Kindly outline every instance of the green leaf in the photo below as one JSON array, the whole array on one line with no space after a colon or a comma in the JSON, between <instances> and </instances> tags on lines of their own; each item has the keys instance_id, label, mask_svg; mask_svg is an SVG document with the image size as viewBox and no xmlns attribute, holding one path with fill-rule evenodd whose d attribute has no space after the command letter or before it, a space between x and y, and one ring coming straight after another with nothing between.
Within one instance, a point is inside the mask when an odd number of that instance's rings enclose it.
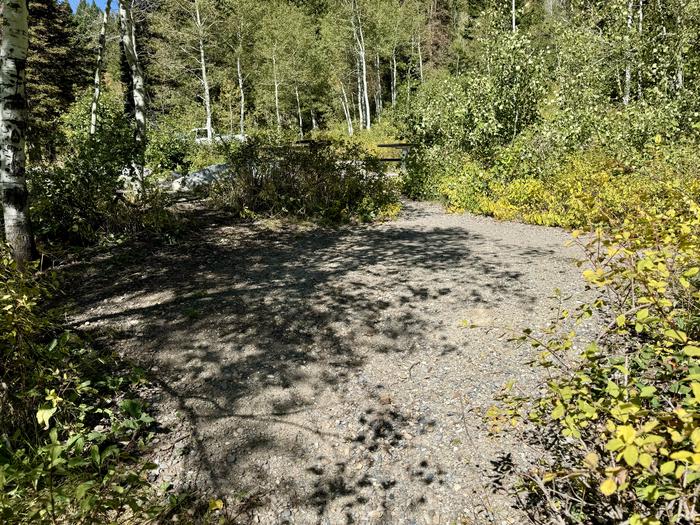
<instances>
[{"instance_id":1,"label":"green leaf","mask_svg":"<svg viewBox=\"0 0 700 525\"><path fill-rule=\"evenodd\" d=\"M691 345L686 345L683 349L684 354L691 357L700 357L700 347L695 346Z\"/></svg>"},{"instance_id":2,"label":"green leaf","mask_svg":"<svg viewBox=\"0 0 700 525\"><path fill-rule=\"evenodd\" d=\"M557 403L551 414L552 419L561 419L565 414L565 408L561 403Z\"/></svg>"},{"instance_id":3,"label":"green leaf","mask_svg":"<svg viewBox=\"0 0 700 525\"><path fill-rule=\"evenodd\" d=\"M76 497L80 500L84 498L87 492L95 483L96 482L91 480L80 484L77 488L76 491Z\"/></svg>"}]
</instances>

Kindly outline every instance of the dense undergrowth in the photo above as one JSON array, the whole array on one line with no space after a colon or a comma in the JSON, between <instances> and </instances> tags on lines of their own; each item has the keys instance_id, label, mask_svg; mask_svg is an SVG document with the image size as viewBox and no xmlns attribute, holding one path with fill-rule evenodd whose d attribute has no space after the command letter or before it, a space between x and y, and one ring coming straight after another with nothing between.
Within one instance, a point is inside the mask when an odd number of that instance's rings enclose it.
<instances>
[{"instance_id":1,"label":"dense undergrowth","mask_svg":"<svg viewBox=\"0 0 700 525\"><path fill-rule=\"evenodd\" d=\"M252 139L247 143L231 148L228 157L228 172L213 184L209 196L215 205L243 218L262 216L290 216L335 224L352 220L369 221L394 217L399 211L399 182L385 176L383 165L360 145L335 141L320 142L309 147L293 147L276 144L268 144Z\"/></svg>"},{"instance_id":2,"label":"dense undergrowth","mask_svg":"<svg viewBox=\"0 0 700 525\"><path fill-rule=\"evenodd\" d=\"M412 198L440 200L452 211L482 214L501 219L582 230L577 239L586 255L584 277L595 292L595 300L574 311L564 311L554 324L543 330L533 327L521 335L541 351L535 364L546 368L551 379L538 395L521 397L511 383L501 401L487 415L494 429L521 421L524 439L532 439L548 456L537 469L523 474L518 498L537 523L655 525L697 523L700 519L700 303L700 196L698 143L700 126L700 99L690 82L681 87L654 80L638 81L638 93L626 100L613 81L616 72L607 70L605 41L595 31L554 28L555 52L526 32L484 40L485 52L466 75L439 74L426 81L402 115L405 137L419 145L410 155L403 191ZM591 337L581 324L592 318L601 331Z\"/></svg>"},{"instance_id":3,"label":"dense undergrowth","mask_svg":"<svg viewBox=\"0 0 700 525\"><path fill-rule=\"evenodd\" d=\"M495 427L525 421L524 434L550 452L538 468L524 474L519 501L538 523L626 523L630 525L691 524L699 519L700 465L700 282L700 205L675 186L666 190L677 198L673 206L650 207L579 242L587 257L584 278L597 293L594 300L574 311L562 311L560 317L542 334L528 329L520 339L529 341L540 351L537 365L549 369L551 379L541 396L521 397L509 390L500 406L493 407L488 415ZM600 328L594 337L578 336L577 327L595 315ZM572 349L583 348L577 360L572 360Z\"/></svg>"},{"instance_id":4,"label":"dense undergrowth","mask_svg":"<svg viewBox=\"0 0 700 525\"><path fill-rule=\"evenodd\" d=\"M46 305L49 298L57 289L57 281L49 274L18 270L5 251L0 254L0 418L0 523L144 523L166 510L163 497L150 487L146 476L150 465L139 458L146 445L153 419L148 416L138 396L139 385L143 380L138 370L129 368L109 352L96 349L78 334L62 328Z\"/></svg>"}]
</instances>

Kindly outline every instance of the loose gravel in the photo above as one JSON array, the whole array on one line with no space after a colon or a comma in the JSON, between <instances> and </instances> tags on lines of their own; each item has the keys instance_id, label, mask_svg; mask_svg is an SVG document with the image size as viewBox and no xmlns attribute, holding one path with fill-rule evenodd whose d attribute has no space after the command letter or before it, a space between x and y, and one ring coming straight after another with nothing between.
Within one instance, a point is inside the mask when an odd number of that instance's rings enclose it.
<instances>
[{"instance_id":1,"label":"loose gravel","mask_svg":"<svg viewBox=\"0 0 700 525\"><path fill-rule=\"evenodd\" d=\"M476 523L517 524L525 521L506 490L513 481L513 469L531 464L540 453L508 433L490 435L483 416L505 383L513 379L527 392L543 384L542 372L527 365L535 353L529 346L508 341L510 332L543 325L555 315L557 287L572 305L586 296L574 249L564 247L569 235L560 230L447 213L434 204L408 203L398 220L382 224L328 229L282 223L234 224L212 219L174 245L135 244L95 258L82 271L74 292L77 302L72 321L79 328L107 335L121 353L147 369L157 386L151 396L152 408L163 428L155 440L153 481L171 483L176 490L193 489L226 503L226 512L239 523L370 523L411 524ZM477 324L479 328L465 328L464 321Z\"/></svg>"}]
</instances>

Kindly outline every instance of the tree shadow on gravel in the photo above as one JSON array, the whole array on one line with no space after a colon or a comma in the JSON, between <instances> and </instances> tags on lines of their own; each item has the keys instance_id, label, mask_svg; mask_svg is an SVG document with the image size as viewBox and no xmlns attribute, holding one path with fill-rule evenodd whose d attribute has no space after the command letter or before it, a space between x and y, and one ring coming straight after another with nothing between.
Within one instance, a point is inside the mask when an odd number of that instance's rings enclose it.
<instances>
[{"instance_id":1,"label":"tree shadow on gravel","mask_svg":"<svg viewBox=\"0 0 700 525\"><path fill-rule=\"evenodd\" d=\"M111 337L120 340L127 357L150 369L165 395L177 406L178 418L189 430L183 470L196 470L191 486L207 486L220 493L231 489L230 482L238 477L246 456L258 453L295 455L300 462L312 462L313 454L290 435L273 432L270 425L297 426L292 431L350 443L354 435L320 433L314 421L294 423L289 418L323 402L323 392L341 389L350 377L359 373L371 354L419 352L427 334L440 331L430 305L439 300L460 308L471 305L495 309L504 302L530 305L536 300L522 281L522 267L553 254L500 244L461 228L408 228L398 225L344 227L337 230L291 226L273 230L250 224L229 224L208 218L177 244L137 242L107 252L71 270L77 311L89 313L80 316L80 327L109 331ZM318 508L327 505L322 496L328 487L296 488L302 504ZM264 409L252 410L244 402L273 391ZM455 345L436 335L435 342L447 360ZM342 467L329 482L345 489ZM516 267L503 261L504 252L520 261ZM254 475L264 478L275 474L262 470ZM303 385L305 394L291 391Z\"/></svg>"}]
</instances>

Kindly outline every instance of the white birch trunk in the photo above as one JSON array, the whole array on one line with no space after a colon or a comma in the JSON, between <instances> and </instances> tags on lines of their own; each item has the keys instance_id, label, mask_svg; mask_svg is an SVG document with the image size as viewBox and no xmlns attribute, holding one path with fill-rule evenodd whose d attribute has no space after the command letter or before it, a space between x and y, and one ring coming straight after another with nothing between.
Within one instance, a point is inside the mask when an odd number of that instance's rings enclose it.
<instances>
[{"instance_id":1,"label":"white birch trunk","mask_svg":"<svg viewBox=\"0 0 700 525\"><path fill-rule=\"evenodd\" d=\"M421 83L424 83L423 64L421 41L419 36L417 44L417 48L419 64L419 75Z\"/></svg>"},{"instance_id":2,"label":"white birch trunk","mask_svg":"<svg viewBox=\"0 0 700 525\"><path fill-rule=\"evenodd\" d=\"M364 109L362 89L361 74L361 67L359 63L359 56L356 64L357 92L357 107L359 115L359 123L360 129L365 129Z\"/></svg>"},{"instance_id":3,"label":"white birch trunk","mask_svg":"<svg viewBox=\"0 0 700 525\"><path fill-rule=\"evenodd\" d=\"M640 60L638 66L638 97L640 101L643 96L643 88L642 84L643 80L643 63L641 59L643 53L639 52L638 56ZM639 36L640 41L642 36L643 30L643 0L639 0L638 24Z\"/></svg>"},{"instance_id":4,"label":"white birch trunk","mask_svg":"<svg viewBox=\"0 0 700 525\"><path fill-rule=\"evenodd\" d=\"M512 32L515 33L517 29L516 22L516 0L512 0L511 4L512 24Z\"/></svg>"},{"instance_id":5,"label":"white birch trunk","mask_svg":"<svg viewBox=\"0 0 700 525\"><path fill-rule=\"evenodd\" d=\"M237 58L237 71L239 88L240 96L240 134L245 136L245 98L243 82L242 69L241 64L240 53Z\"/></svg>"},{"instance_id":6,"label":"white birch trunk","mask_svg":"<svg viewBox=\"0 0 700 525\"><path fill-rule=\"evenodd\" d=\"M212 111L211 106L210 89L207 72L205 51L204 46L204 25L201 18L199 4L199 0L194 0L195 14L195 21L198 33L198 40L200 60L201 80L203 91L203 99L205 107L205 127L207 134L207 138L210 144L213 140Z\"/></svg>"},{"instance_id":7,"label":"white birch trunk","mask_svg":"<svg viewBox=\"0 0 700 525\"><path fill-rule=\"evenodd\" d=\"M298 90L298 86L295 86L295 93L297 105L298 114L299 134L301 139L305 138L304 137L303 128L303 121L300 103L300 99Z\"/></svg>"},{"instance_id":8,"label":"white birch trunk","mask_svg":"<svg viewBox=\"0 0 700 525\"><path fill-rule=\"evenodd\" d=\"M29 215L28 196L25 174L26 167L25 144L27 124L26 77L26 64L28 49L28 14L26 0L3 0L1 19L2 39L0 45L0 186L2 190L2 198L5 238L5 242L9 245L14 259L20 268L33 257L34 248Z\"/></svg>"},{"instance_id":9,"label":"white birch trunk","mask_svg":"<svg viewBox=\"0 0 700 525\"><path fill-rule=\"evenodd\" d=\"M352 136L354 131L353 129L352 116L351 114L346 91L344 86L341 82L341 90L342 94L341 103L345 114L349 136Z\"/></svg>"},{"instance_id":10,"label":"white birch trunk","mask_svg":"<svg viewBox=\"0 0 700 525\"><path fill-rule=\"evenodd\" d=\"M281 130L281 119L279 103L279 85L277 73L277 68L276 55L273 49L272 59L273 67L274 96L275 100L275 106L277 125L278 131Z\"/></svg>"},{"instance_id":11,"label":"white birch trunk","mask_svg":"<svg viewBox=\"0 0 700 525\"><path fill-rule=\"evenodd\" d=\"M354 30L357 46L360 73L361 87L360 100L357 102L362 105L362 111L364 118L364 129L371 129L370 102L368 92L366 52L361 19L356 0L353 0L352 4L353 10L353 22Z\"/></svg>"},{"instance_id":12,"label":"white birch trunk","mask_svg":"<svg viewBox=\"0 0 700 525\"><path fill-rule=\"evenodd\" d=\"M624 85L623 104L627 106L630 102L631 94L631 81L632 79L630 49L628 44L628 47L625 51L627 56L626 61L624 77ZM633 25L633 0L629 0L628 4L627 19L627 29L630 39Z\"/></svg>"},{"instance_id":13,"label":"white birch trunk","mask_svg":"<svg viewBox=\"0 0 700 525\"><path fill-rule=\"evenodd\" d=\"M123 46L127 62L129 66L132 78L136 126L136 139L138 150L137 154L139 158L136 164L138 180L142 183L144 157L146 142L145 94L145 84L142 69L139 60L136 46L135 31L129 0L119 0L119 12Z\"/></svg>"},{"instance_id":14,"label":"white birch trunk","mask_svg":"<svg viewBox=\"0 0 700 525\"><path fill-rule=\"evenodd\" d=\"M375 105L376 105L376 112L377 120L381 122L381 115L383 108L382 89L381 66L379 54L377 51L375 64L377 79L377 85Z\"/></svg>"},{"instance_id":15,"label":"white birch trunk","mask_svg":"<svg viewBox=\"0 0 700 525\"><path fill-rule=\"evenodd\" d=\"M397 98L397 71L396 50L395 46L392 51L392 56L391 79L391 99L392 107L395 106Z\"/></svg>"},{"instance_id":16,"label":"white birch trunk","mask_svg":"<svg viewBox=\"0 0 700 525\"><path fill-rule=\"evenodd\" d=\"M98 51L97 60L94 78L94 89L91 107L90 134L93 135L96 133L98 105L101 92L101 76L106 44L106 33L107 25L110 13L111 4L111 0L107 0L99 35L98 44Z\"/></svg>"}]
</instances>

